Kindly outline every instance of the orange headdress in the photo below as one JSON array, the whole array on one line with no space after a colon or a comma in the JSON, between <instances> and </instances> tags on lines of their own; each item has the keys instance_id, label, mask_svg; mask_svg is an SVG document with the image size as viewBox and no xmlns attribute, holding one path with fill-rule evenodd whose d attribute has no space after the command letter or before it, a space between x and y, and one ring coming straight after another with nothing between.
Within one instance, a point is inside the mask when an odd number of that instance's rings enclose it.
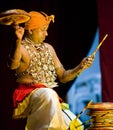
<instances>
[{"instance_id":1,"label":"orange headdress","mask_svg":"<svg viewBox=\"0 0 113 130\"><path fill-rule=\"evenodd\" d=\"M39 13L41 12L32 11L30 12L29 13L31 17L29 21L25 23L25 29L30 31L32 29L39 28L44 25L49 25L50 21L52 20L54 23L54 15L51 15L49 16L43 12Z\"/></svg>"}]
</instances>

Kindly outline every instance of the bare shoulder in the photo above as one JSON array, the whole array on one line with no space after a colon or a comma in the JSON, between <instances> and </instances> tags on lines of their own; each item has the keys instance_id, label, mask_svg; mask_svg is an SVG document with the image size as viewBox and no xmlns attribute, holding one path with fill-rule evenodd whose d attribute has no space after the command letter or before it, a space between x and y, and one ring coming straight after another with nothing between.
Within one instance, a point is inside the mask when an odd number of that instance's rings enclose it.
<instances>
[{"instance_id":1,"label":"bare shoulder","mask_svg":"<svg viewBox=\"0 0 113 130\"><path fill-rule=\"evenodd\" d=\"M28 56L28 52L25 47L25 46L21 44L21 52L23 56Z\"/></svg>"},{"instance_id":2,"label":"bare shoulder","mask_svg":"<svg viewBox=\"0 0 113 130\"><path fill-rule=\"evenodd\" d=\"M21 44L21 51L24 52L26 51L24 45Z\"/></svg>"},{"instance_id":3,"label":"bare shoulder","mask_svg":"<svg viewBox=\"0 0 113 130\"><path fill-rule=\"evenodd\" d=\"M50 44L49 43L45 43L48 48L53 52L55 51L54 47Z\"/></svg>"}]
</instances>

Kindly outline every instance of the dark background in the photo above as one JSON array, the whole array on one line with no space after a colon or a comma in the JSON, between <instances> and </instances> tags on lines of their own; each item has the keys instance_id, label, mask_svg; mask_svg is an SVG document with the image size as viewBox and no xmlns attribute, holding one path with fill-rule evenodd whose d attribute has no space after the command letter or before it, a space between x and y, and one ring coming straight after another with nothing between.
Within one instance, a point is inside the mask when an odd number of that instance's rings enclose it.
<instances>
[{"instance_id":1,"label":"dark background","mask_svg":"<svg viewBox=\"0 0 113 130\"><path fill-rule=\"evenodd\" d=\"M91 46L94 39L95 34L97 27L97 4L96 0L86 0L88 1L82 0L77 1L71 0L18 0L3 0L1 1L0 2L0 12L2 12L11 9L22 9L29 12L29 11L33 10L38 11L42 11L48 14L49 15L54 14L55 16L55 23L50 25L48 32L49 34L47 38L46 37L46 42L48 42L53 45L59 58L66 69L70 69L74 67L79 64L83 57L85 57ZM14 90L17 86L16 87L14 72L10 71L7 65L8 56L10 52L12 47L15 43L16 38L14 32L14 31L11 26L1 25L0 26L0 78L1 87L0 92L0 105L1 107L0 112L1 124L0 129L3 130L24 130L24 128L25 120L13 120L12 117L13 105L12 98L12 94ZM64 84L60 84L60 88L55 89L61 97L65 100L65 98L66 94L70 87L73 82L72 80L71 82Z\"/></svg>"}]
</instances>

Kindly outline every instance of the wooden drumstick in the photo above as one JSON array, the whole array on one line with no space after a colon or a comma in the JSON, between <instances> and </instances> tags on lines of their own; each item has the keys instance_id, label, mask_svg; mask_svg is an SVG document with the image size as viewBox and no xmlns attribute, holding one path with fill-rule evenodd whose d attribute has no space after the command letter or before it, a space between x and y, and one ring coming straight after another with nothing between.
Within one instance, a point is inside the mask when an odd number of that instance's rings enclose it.
<instances>
[{"instance_id":1,"label":"wooden drumstick","mask_svg":"<svg viewBox=\"0 0 113 130\"><path fill-rule=\"evenodd\" d=\"M87 108L92 102L92 100L90 100L86 107L79 113L73 121L75 121L74 124L76 124L76 120L78 122L77 120L80 116ZM82 126L83 125L85 124L83 123L81 124L73 127L77 128ZM70 128L68 129L70 130Z\"/></svg>"},{"instance_id":2,"label":"wooden drumstick","mask_svg":"<svg viewBox=\"0 0 113 130\"><path fill-rule=\"evenodd\" d=\"M95 56L96 53L102 44L105 40L107 38L108 34L107 33L104 37L95 50L92 54L92 56Z\"/></svg>"},{"instance_id":3,"label":"wooden drumstick","mask_svg":"<svg viewBox=\"0 0 113 130\"><path fill-rule=\"evenodd\" d=\"M78 119L81 115L87 108L92 102L92 100L90 100L86 107L77 115L75 119Z\"/></svg>"}]
</instances>

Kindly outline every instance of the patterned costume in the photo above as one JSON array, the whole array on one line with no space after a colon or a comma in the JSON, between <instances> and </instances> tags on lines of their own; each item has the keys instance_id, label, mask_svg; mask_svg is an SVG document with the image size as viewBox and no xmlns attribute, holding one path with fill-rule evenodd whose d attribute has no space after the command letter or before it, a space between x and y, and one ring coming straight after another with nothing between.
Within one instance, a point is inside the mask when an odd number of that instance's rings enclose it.
<instances>
[{"instance_id":1,"label":"patterned costume","mask_svg":"<svg viewBox=\"0 0 113 130\"><path fill-rule=\"evenodd\" d=\"M27 74L32 78L33 82L29 84L30 83L24 83L19 85L19 86L14 92L13 96L14 104L14 108L15 106L13 117L16 118L26 118L27 116L27 123L25 129L26 130L67 130L69 127L70 121L77 117L76 116L70 112L70 115L72 115L72 118L67 115L64 111L65 111L62 107L59 96L58 97L57 93L51 88L58 87L58 85L56 81L57 76L56 74L56 70L54 66L54 63L52 55L49 49L46 44L47 43L42 43L41 46L37 46L33 44L31 40L25 37L21 43L27 51L30 58L30 62L29 66L24 72L20 73L17 74L17 80L23 76ZM28 21L25 25L25 29L29 31L30 31L43 25L49 24L52 19L53 21L53 15L49 16L43 16L39 13L32 11L31 10L30 15L32 16L30 21ZM30 48L35 48L35 51ZM80 123L82 122L78 120L76 120Z\"/></svg>"}]
</instances>

